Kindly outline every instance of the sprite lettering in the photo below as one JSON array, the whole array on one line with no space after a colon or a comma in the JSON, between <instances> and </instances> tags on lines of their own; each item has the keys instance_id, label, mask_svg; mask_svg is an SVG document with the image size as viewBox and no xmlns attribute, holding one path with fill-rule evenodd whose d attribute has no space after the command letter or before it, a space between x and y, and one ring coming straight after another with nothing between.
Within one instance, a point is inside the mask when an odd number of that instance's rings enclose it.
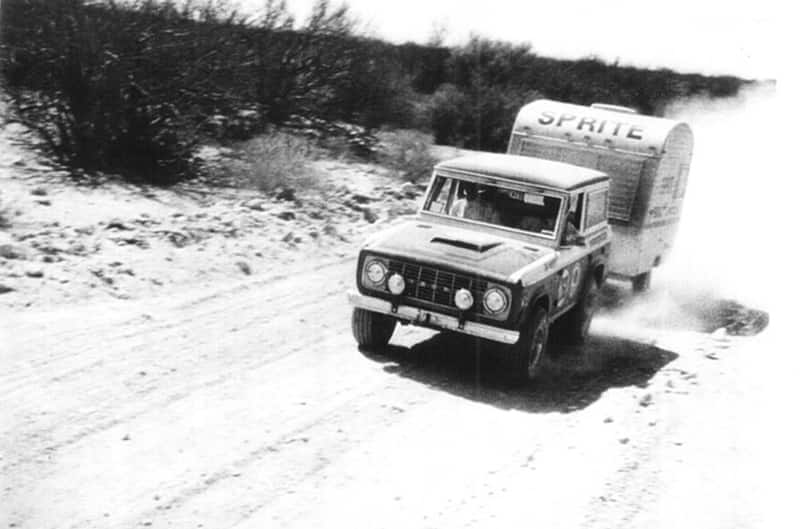
<instances>
[{"instance_id":1,"label":"sprite lettering","mask_svg":"<svg viewBox=\"0 0 800 529\"><path fill-rule=\"evenodd\" d=\"M542 111L538 119L539 125L567 128L572 128L580 132L586 132L609 135L615 137L623 137L634 140L642 140L644 131L641 127L622 121L617 121L609 119L599 120L595 118L579 116L564 113L557 115L548 111Z\"/></svg>"}]
</instances>

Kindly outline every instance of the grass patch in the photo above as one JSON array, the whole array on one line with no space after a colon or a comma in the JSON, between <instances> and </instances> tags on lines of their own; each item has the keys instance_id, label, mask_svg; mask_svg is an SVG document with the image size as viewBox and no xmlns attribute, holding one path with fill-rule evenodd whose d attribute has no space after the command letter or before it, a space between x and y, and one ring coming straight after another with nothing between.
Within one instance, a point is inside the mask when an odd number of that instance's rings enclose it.
<instances>
[{"instance_id":1,"label":"grass patch","mask_svg":"<svg viewBox=\"0 0 800 529\"><path fill-rule=\"evenodd\" d=\"M437 160L431 155L430 148L432 144L432 135L413 130L393 130L379 133L380 141L378 149L380 162L398 172L402 179L412 182L428 179Z\"/></svg>"},{"instance_id":2,"label":"grass patch","mask_svg":"<svg viewBox=\"0 0 800 529\"><path fill-rule=\"evenodd\" d=\"M277 130L274 130L245 142L241 146L237 170L240 183L266 193L272 193L283 188L305 188L315 186L319 180L310 162L319 157L320 151L311 141L305 138Z\"/></svg>"}]
</instances>

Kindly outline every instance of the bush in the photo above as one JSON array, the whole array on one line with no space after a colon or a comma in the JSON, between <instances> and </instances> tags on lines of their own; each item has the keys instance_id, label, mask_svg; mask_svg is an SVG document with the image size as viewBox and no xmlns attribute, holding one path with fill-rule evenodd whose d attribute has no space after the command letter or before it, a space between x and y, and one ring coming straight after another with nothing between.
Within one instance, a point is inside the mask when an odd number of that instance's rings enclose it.
<instances>
[{"instance_id":1,"label":"bush","mask_svg":"<svg viewBox=\"0 0 800 529\"><path fill-rule=\"evenodd\" d=\"M431 126L437 143L494 151L505 150L515 114L523 104L540 97L586 105L596 102L602 102L632 107L646 114L659 115L670 100L695 94L706 94L716 97L735 95L744 81L730 76L707 77L694 74L680 74L667 69L651 70L608 64L593 56L573 61L537 57L527 45L517 45L473 36L464 46L453 49L447 61L447 84L441 85L434 94L431 106Z\"/></svg>"},{"instance_id":2,"label":"bush","mask_svg":"<svg viewBox=\"0 0 800 529\"><path fill-rule=\"evenodd\" d=\"M271 193L282 188L295 188L315 185L317 179L309 161L317 156L318 151L308 139L281 131L274 130L241 144L241 163L237 169L241 183L267 193Z\"/></svg>"},{"instance_id":3,"label":"bush","mask_svg":"<svg viewBox=\"0 0 800 529\"><path fill-rule=\"evenodd\" d=\"M450 75L455 84L442 85L434 95L431 107L431 125L436 143L454 145L467 148L501 152L505 150L515 116L521 106L541 95L525 82L534 56L527 45L517 45L473 37L466 45L455 50L449 60Z\"/></svg>"},{"instance_id":4,"label":"bush","mask_svg":"<svg viewBox=\"0 0 800 529\"><path fill-rule=\"evenodd\" d=\"M478 84L465 90L460 89L452 85L445 85L435 93L431 105L431 125L436 143L472 149L501 152L505 151L516 114L523 105L542 96L536 92L516 87L501 87L483 84Z\"/></svg>"},{"instance_id":5,"label":"bush","mask_svg":"<svg viewBox=\"0 0 800 529\"><path fill-rule=\"evenodd\" d=\"M430 153L431 140L429 136L413 130L399 130L389 133L381 133L380 161L386 165L398 171L404 179L413 182L429 178L436 160Z\"/></svg>"},{"instance_id":6,"label":"bush","mask_svg":"<svg viewBox=\"0 0 800 529\"><path fill-rule=\"evenodd\" d=\"M431 126L436 144L445 145L463 146L462 130L464 126L465 117L464 112L467 108L468 102L465 94L454 85L450 84L444 84L433 95L430 105L430 114Z\"/></svg>"},{"instance_id":7,"label":"bush","mask_svg":"<svg viewBox=\"0 0 800 529\"><path fill-rule=\"evenodd\" d=\"M228 82L230 65L220 59L218 51L231 37L213 10L193 11L188 7L180 10L170 2L143 1L125 5L109 1L88 3L80 0L20 0L3 3L3 46L7 57L3 69L16 116L41 136L51 154L67 165L90 170L112 170L156 184L168 184L191 174L191 155L196 139L191 132ZM214 24L196 22L199 16Z\"/></svg>"},{"instance_id":8,"label":"bush","mask_svg":"<svg viewBox=\"0 0 800 529\"><path fill-rule=\"evenodd\" d=\"M285 124L286 128L313 141L317 145L338 157L347 157L354 156L368 159L374 157L377 140L376 136L365 128L351 123L330 121L320 118L310 118L294 115Z\"/></svg>"},{"instance_id":9,"label":"bush","mask_svg":"<svg viewBox=\"0 0 800 529\"><path fill-rule=\"evenodd\" d=\"M714 77L609 65L595 58L567 61L538 57L526 46L474 37L465 45L451 50L437 46L395 45L358 35L356 22L346 6L333 7L328 0L315 0L308 20L296 25L283 0L265 0L265 15L258 21L246 21L220 0L10 0L0 3L1 68L14 115L39 134L50 153L65 164L87 170L107 170L156 184L168 184L195 174L191 153L204 137L241 140L263 132L268 124L283 125L297 115L330 123L350 123L365 129L339 142L370 156L372 131L384 125L433 131L436 142L496 151L504 150L513 118L520 106L540 96L582 104L598 101L631 106L647 113L659 113L671 99L702 93L721 97L735 94L744 81L733 77Z\"/></svg>"},{"instance_id":10,"label":"bush","mask_svg":"<svg viewBox=\"0 0 800 529\"><path fill-rule=\"evenodd\" d=\"M382 57L371 41L363 41L352 48L353 61L349 68L349 75L338 84L326 106L325 114L358 124L369 130L385 125L404 127L409 125L412 119L414 94L409 78L399 74L400 66L389 57Z\"/></svg>"}]
</instances>

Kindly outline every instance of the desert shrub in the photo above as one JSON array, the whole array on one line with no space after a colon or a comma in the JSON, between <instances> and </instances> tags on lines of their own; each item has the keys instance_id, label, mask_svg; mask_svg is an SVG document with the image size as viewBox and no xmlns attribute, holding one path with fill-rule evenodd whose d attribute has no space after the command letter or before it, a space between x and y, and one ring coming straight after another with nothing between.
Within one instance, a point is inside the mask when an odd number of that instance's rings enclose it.
<instances>
[{"instance_id":1,"label":"desert shrub","mask_svg":"<svg viewBox=\"0 0 800 529\"><path fill-rule=\"evenodd\" d=\"M76 0L17 0L2 3L2 41L6 59L2 65L17 117L40 135L51 154L68 165L90 170L110 170L154 183L170 183L193 174L192 154L202 137L236 141L258 135L268 123L281 124L294 114L357 123L371 128L387 121L400 122L407 94L392 67L375 54L370 44L353 36L355 21L345 6L334 7L326 0L316 0L309 18L297 28L283 1L267 0L264 18L251 24L225 7L225 1L204 3L143 0L127 2Z\"/></svg>"},{"instance_id":2,"label":"desert shrub","mask_svg":"<svg viewBox=\"0 0 800 529\"><path fill-rule=\"evenodd\" d=\"M241 182L265 193L270 193L282 188L290 188L307 187L314 184L316 180L310 161L318 156L319 150L311 141L305 138L279 130L272 130L264 134L245 142L241 146L241 162L238 167Z\"/></svg>"},{"instance_id":3,"label":"desert shrub","mask_svg":"<svg viewBox=\"0 0 800 529\"><path fill-rule=\"evenodd\" d=\"M434 136L434 140L436 144L463 146L462 131L466 117L464 113L468 104L466 95L453 84L444 84L434 94L430 103L430 114L431 126Z\"/></svg>"},{"instance_id":4,"label":"desert shrub","mask_svg":"<svg viewBox=\"0 0 800 529\"><path fill-rule=\"evenodd\" d=\"M372 132L364 127L350 123L338 121L332 121L320 118L311 118L298 115L293 115L283 126L298 136L302 136L312 141L316 146L320 147L336 157L343 158L357 157L362 158L373 158L376 148L377 138Z\"/></svg>"},{"instance_id":5,"label":"desert shrub","mask_svg":"<svg viewBox=\"0 0 800 529\"><path fill-rule=\"evenodd\" d=\"M325 104L324 114L362 126L369 130L385 125L400 127L407 127L411 120L415 95L410 78L400 73L400 67L391 55L384 57L382 47L372 40L355 41L349 51L352 59L348 67L348 75L337 83Z\"/></svg>"},{"instance_id":6,"label":"desert shrub","mask_svg":"<svg viewBox=\"0 0 800 529\"><path fill-rule=\"evenodd\" d=\"M432 94L439 86L447 81L447 62L451 54L451 50L442 46L439 42L431 45L423 45L408 42L400 45L395 48L398 62L402 73L410 78L413 89L417 92L424 94Z\"/></svg>"},{"instance_id":7,"label":"desert shrub","mask_svg":"<svg viewBox=\"0 0 800 529\"><path fill-rule=\"evenodd\" d=\"M181 9L171 2L139 1L125 4L113 2L87 2L80 0L18 0L2 3L3 45L6 56L3 69L16 116L41 136L51 154L67 165L90 170L111 170L158 184L167 184L191 174L191 155L196 139L192 132L208 110L218 107L226 98L222 93L230 84L232 64L220 52L234 37L219 13L211 7L196 10L186 3Z\"/></svg>"},{"instance_id":8,"label":"desert shrub","mask_svg":"<svg viewBox=\"0 0 800 529\"><path fill-rule=\"evenodd\" d=\"M379 160L385 165L397 170L403 179L414 182L428 178L436 161L430 153L431 137L418 131L412 130L398 130L381 134L381 142L379 150Z\"/></svg>"},{"instance_id":9,"label":"desert shrub","mask_svg":"<svg viewBox=\"0 0 800 529\"><path fill-rule=\"evenodd\" d=\"M745 81L731 76L708 77L695 74L680 74L665 68L652 70L609 64L595 57L569 61L536 56L527 45L519 45L473 36L465 45L452 49L447 61L447 82L438 87L431 101L430 120L436 143L498 151L505 149L515 114L523 104L540 97L587 105L596 101L632 107L645 114L660 115L669 101L696 94L724 97L736 94Z\"/></svg>"},{"instance_id":10,"label":"desert shrub","mask_svg":"<svg viewBox=\"0 0 800 529\"><path fill-rule=\"evenodd\" d=\"M431 126L436 143L454 145L474 149L494 151L505 150L515 115L522 105L541 96L522 80L530 68L531 53L528 45L517 45L473 37L466 45L455 50L450 58L449 64L453 83L441 86L434 94L431 104Z\"/></svg>"},{"instance_id":11,"label":"desert shrub","mask_svg":"<svg viewBox=\"0 0 800 529\"><path fill-rule=\"evenodd\" d=\"M502 87L485 84L477 84L465 90L460 89L452 85L444 85L434 94L431 104L431 126L436 144L453 145L466 148L500 152L505 151L516 114L522 105L540 97L536 92L517 87Z\"/></svg>"},{"instance_id":12,"label":"desert shrub","mask_svg":"<svg viewBox=\"0 0 800 529\"><path fill-rule=\"evenodd\" d=\"M357 22L346 5L332 6L328 0L315 0L310 16L297 28L284 0L266 0L264 15L257 26L246 33L248 51L245 52L247 76L252 79L253 99L261 107L265 122L281 124L295 114L339 120L342 116L335 103L337 94L353 75L352 71L357 63L358 41L354 35Z\"/></svg>"},{"instance_id":13,"label":"desert shrub","mask_svg":"<svg viewBox=\"0 0 800 529\"><path fill-rule=\"evenodd\" d=\"M167 184L194 174L192 155L198 142L208 138L238 141L258 135L270 124L284 124L297 115L327 122L352 124L366 130L354 140L331 139L370 155L371 132L385 125L433 131L436 142L490 150L504 150L515 111L531 99L540 96L583 104L599 101L630 106L657 115L671 99L702 93L717 97L734 95L744 81L730 76L715 77L619 66L591 57L572 62L536 56L528 46L474 37L463 46L451 49L413 44L396 45L363 36L346 5L334 6L327 0L315 0L309 18L297 24L283 0L265 0L264 16L254 21L239 16L221 0L10 0L0 3L0 65L14 116L37 132L52 155L68 165L89 170L109 170L157 184Z\"/></svg>"}]
</instances>

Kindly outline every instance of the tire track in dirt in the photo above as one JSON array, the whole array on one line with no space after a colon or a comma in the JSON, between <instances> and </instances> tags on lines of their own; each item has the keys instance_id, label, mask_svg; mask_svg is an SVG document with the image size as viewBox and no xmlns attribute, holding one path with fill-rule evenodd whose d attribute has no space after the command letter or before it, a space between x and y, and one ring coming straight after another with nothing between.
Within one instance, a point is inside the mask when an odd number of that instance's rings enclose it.
<instances>
[{"instance_id":1,"label":"tire track in dirt","mask_svg":"<svg viewBox=\"0 0 800 529\"><path fill-rule=\"evenodd\" d=\"M305 295L295 298L295 309L302 305L301 310L261 313L240 324L245 330L249 322L272 320L263 332L250 334L244 342L226 340L227 346L214 341L210 346L221 347L220 357L232 347L239 347L241 354L225 358L223 374L210 378L206 377L210 365L199 366L192 372L181 371L180 376L190 382L177 391L169 384L168 377L155 378L132 394L109 396L120 377L124 376L136 362L130 353L146 354L154 345L167 341L178 356L188 355L192 339L176 344L174 339L186 325L209 331L208 321L226 313L239 313L257 309L260 305L249 296L232 296L236 303L224 302L218 308L208 309L203 305L203 316L197 319L185 318L153 327L148 320L134 319L123 325L138 328L134 333L127 328L111 333L112 342L106 341L89 353L109 355L107 361L97 360L87 365L65 371L58 366L47 364L59 378L46 378L48 389L67 383L67 392L84 391L82 397L97 404L86 409L77 406L79 415L65 413L55 422L50 421L42 428L40 416L29 425L15 431L15 440L27 454L6 453L3 471L16 476L12 484L14 490L35 489L37 485L64 473L64 467L42 465L42 458L66 459L89 439L102 438L108 431L147 420L148 416L195 396L235 385L237 377L269 368L271 364L287 363L291 366L280 370L303 370L309 361L301 356L303 352L314 354L314 344L327 344L326 363L319 366L326 372L337 372L338 359L329 353L342 349L352 351L354 346L340 312L330 309L344 304L344 295L335 286L326 292L315 291L311 300ZM338 369L348 383L332 393L319 394L310 406L321 407L331 398L347 400L332 409L351 408L353 403L381 388L386 381L382 378L367 380L362 377L354 379ZM73 333L63 347L72 351L74 359L81 360L75 345L98 335L95 328L90 334ZM295 435L290 432L267 444L248 458L239 458L233 465L243 465L274 445L283 446ZM30 387L18 402L35 402L42 397L40 390L41 380L37 377L28 379ZM314 428L327 414L318 415L312 418L301 416L302 422L296 429L298 433ZM284 331L296 326L299 316L309 321L309 332L299 337ZM247 351L257 350L259 342L270 355L253 358ZM85 392L88 381L103 380L101 386ZM147 338L131 345L131 338L143 336ZM201 494L205 486L187 488ZM57 361L70 365L66 354ZM75 408L72 404L63 404L65 412ZM335 267L330 273L335 276L343 272ZM213 475L226 477L224 470ZM347 411L340 413L346 423ZM262 335L269 335L267 340L261 341ZM123 357L125 362L114 362ZM355 357L357 366L362 363Z\"/></svg>"},{"instance_id":2,"label":"tire track in dirt","mask_svg":"<svg viewBox=\"0 0 800 529\"><path fill-rule=\"evenodd\" d=\"M207 311L198 322L186 319L140 330L135 333L124 333L113 343L124 344L125 348L117 351L113 357L106 352L110 345L107 341L99 352L105 358L65 372L57 370L42 377L41 369L34 370L36 384L28 383L28 393L20 394L18 387L4 392L3 396L10 402L34 402L40 390L38 384L41 378L45 378L52 382L68 383L71 376L77 388L66 387L63 392L71 393L78 390L82 391L83 402L105 402L102 407L91 409L89 414L84 416L88 422L97 422L93 417L113 414L103 412L115 409L116 401L107 399L113 387L125 385L136 365L137 358L135 353L142 353L145 360L154 343L170 343L175 350L182 351L193 346L192 340L182 340L176 344L176 334L181 334L188 324L209 330L203 317L211 320L224 319L222 314L231 310L258 313L259 305L249 300L242 300L234 308L224 304L219 308ZM316 331L308 334L308 340L302 341L287 351L277 349L286 338L283 332L274 333L278 337L264 343L266 351L276 348L280 353L249 359L249 352L242 355L228 355L228 350L223 348L217 356L217 367L223 369L225 374L191 385L179 392L171 394L152 405L165 404L181 398L199 389L221 384L238 373L261 366L306 348L318 338L313 337ZM314 302L299 301L294 309L302 304L307 309L318 308L308 316L310 321L326 321L319 318L329 311L324 307L330 297L341 295L337 289L321 293L316 291ZM151 376L144 387L131 388L132 394L122 400L135 402L158 390L163 384L163 377ZM38 437L47 437L47 433L67 424L74 426L82 417L66 416L62 422L51 425L45 432L37 431L26 434L16 430L17 441L21 438L28 441ZM104 384L86 391L81 380L94 380L90 369L104 367L107 361L110 365L104 371ZM106 429L96 425L91 428L74 434L64 443L48 447L52 450L77 441L88 435ZM284 328L295 326L295 315L304 316L306 312L293 310L291 306L283 314L279 322ZM201 365L197 362L194 370L182 374L194 380L210 367L206 361ZM238 350L243 352L256 349L257 340L243 344ZM132 336L142 336L146 339L128 349ZM147 409L140 409L124 416L130 418L147 412ZM119 418L106 423L109 428L120 423ZM254 319L269 318L269 314ZM242 327L246 328L249 321L245 321ZM124 357L125 362L114 362ZM139 382L134 374L133 381ZM164 335L163 330L172 333ZM68 343L65 350L71 350ZM111 373L107 372L111 368L115 370ZM314 330L317 324L311 324ZM80 341L80 335L75 339Z\"/></svg>"},{"instance_id":3,"label":"tire track in dirt","mask_svg":"<svg viewBox=\"0 0 800 529\"><path fill-rule=\"evenodd\" d=\"M225 514L226 523L233 525L248 519L256 513L266 507L283 493L297 488L300 484L321 473L334 461L354 448L354 439L345 434L343 428L354 429L353 417L358 415L359 435L365 438L395 423L397 412L390 406L375 406L375 400L385 400L391 395L396 393L383 381L360 387L359 391L345 393L316 407L313 417L304 416L301 421L292 421L291 429L265 442L244 456L229 463L224 470L220 470L201 483L179 490L167 503L140 515L139 519L153 519L161 515L161 522L169 522L170 514L180 517L176 512L181 508L191 511L188 504L206 501L206 496L213 494L232 495L237 498L236 503L243 503L239 496L244 493L237 484L228 482L246 473L257 475L264 469L269 469L270 481L265 487L259 489L246 508L237 507L236 511ZM325 439L325 456L314 455L313 443L315 439ZM405 410L425 404L421 401L417 401ZM211 489L219 489L211 494Z\"/></svg>"},{"instance_id":4,"label":"tire track in dirt","mask_svg":"<svg viewBox=\"0 0 800 529\"><path fill-rule=\"evenodd\" d=\"M448 350L419 357L417 350L460 343L438 338L404 349L427 335L427 331L405 328L394 340L398 353L368 362L360 357L350 336L340 283L351 272L349 264L328 269L314 280L332 285L327 289L298 289L285 282L271 285L272 300L283 299L291 312L264 305L261 292L244 289L188 305L197 318L175 308L163 308L157 321L136 318L108 333L119 341L104 345L108 363L91 359L104 353L101 346L90 349L86 365L77 368L64 359L54 363L53 372L70 372L62 380L45 379L44 388L79 395L63 403L54 417L27 417L25 404L15 404L21 432L34 433L19 452L4 454L4 473L13 476L0 498L21 526L128 527L144 523L156 526L195 526L199 519L208 526L306 527L353 518L368 522L376 512L395 508L399 515L385 526L460 527L515 523L511 501L534 490L543 504L567 505L571 514L554 523L550 507L529 518L552 527L574 527L608 487L625 497L651 478L639 470L666 432L644 427L638 413L642 389L626 390L623 385L644 379L620 374L621 389L598 406L588 407L610 384L603 358L586 363L582 385L568 384L557 395L549 386L511 391L490 382L484 387L468 372L462 374L463 360L448 360ZM603 355L651 356L657 370L662 354L641 343L628 352L615 351L626 343L600 340L593 347ZM611 407L622 429L639 432L637 442L621 445L612 427L596 426ZM594 467L593 477L570 487L548 485L562 472ZM715 342L703 334L685 333L682 343L666 348L686 350L691 342L706 353ZM346 498L357 492L373 504L362 514L348 509ZM140 379L135 371L143 365L179 366L177 373L159 372ZM36 387L43 382L31 377L24 401L34 402L45 397ZM79 345L94 334L78 334L66 345L82 363ZM115 453L137 464L137 468L101 463ZM46 511L25 503L42 495L52 498ZM178 364L163 363L160 356L165 344ZM69 494L75 482L87 501L77 501ZM616 509L608 515L634 517L637 511ZM306 320L305 333L291 333L299 318ZM87 455L96 453L101 462L88 465ZM308 500L323 497L321 506ZM422 472L424 485L414 484Z\"/></svg>"},{"instance_id":5,"label":"tire track in dirt","mask_svg":"<svg viewBox=\"0 0 800 529\"><path fill-rule=\"evenodd\" d=\"M83 348L81 358L87 358L89 350L100 356L108 343L119 343L161 330L177 328L183 330L202 318L227 324L225 318L219 318L220 314L232 309L239 310L244 314L253 313L255 318L267 319L277 313L289 313L306 303L301 300L293 304L278 305L279 302L297 297L297 287L280 280L288 277L282 274L259 279L227 289L220 290L174 306L168 316L169 321L163 324L157 320L160 308L151 304L141 306L138 312L123 321L86 327L83 320L75 328L80 312L62 315L62 321L50 321L24 324L11 319L4 324L15 332L8 335L12 338L18 337L19 341L12 341L6 345L11 355L20 359L9 366L7 371L0 377L0 383L4 389L18 378L23 378L33 373L41 373L42 368L63 361L74 362L74 351L69 347L73 341ZM276 298L265 300L256 294L246 297L239 295L250 290L267 287L276 281L279 286L284 286L284 292L269 292ZM351 258L324 265L309 268L311 272L350 265ZM225 306L226 300L238 295L236 307ZM64 352L59 356L45 353L53 349ZM319 292L311 290L304 296L318 296ZM336 273L331 276L337 279L345 274ZM192 307L203 307L192 313ZM302 276L303 269L297 272Z\"/></svg>"}]
</instances>

